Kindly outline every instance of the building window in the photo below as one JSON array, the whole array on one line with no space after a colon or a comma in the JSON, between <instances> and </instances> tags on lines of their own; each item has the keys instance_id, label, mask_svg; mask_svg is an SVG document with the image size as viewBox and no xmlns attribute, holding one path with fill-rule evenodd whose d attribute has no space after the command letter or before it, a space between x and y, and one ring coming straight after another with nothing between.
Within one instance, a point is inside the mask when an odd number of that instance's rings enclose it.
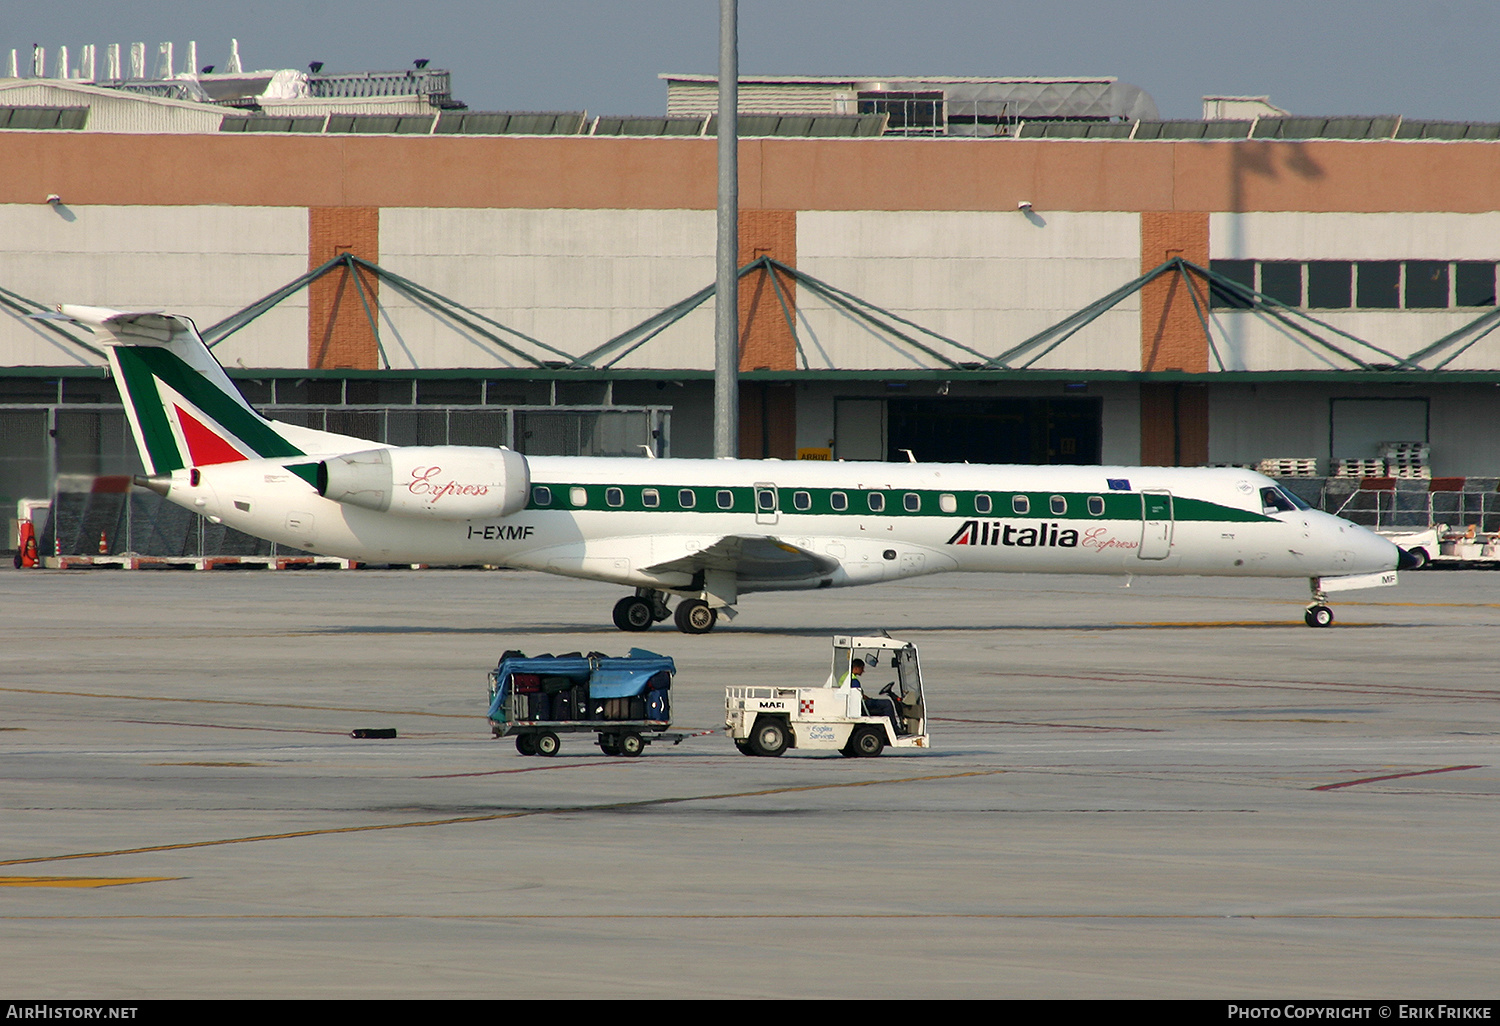
<instances>
[{"instance_id":1,"label":"building window","mask_svg":"<svg viewBox=\"0 0 1500 1026\"><path fill-rule=\"evenodd\" d=\"M1446 309L1449 305L1449 267L1447 262L1429 261L1408 261L1405 265L1405 307L1409 309Z\"/></svg>"},{"instance_id":2,"label":"building window","mask_svg":"<svg viewBox=\"0 0 1500 1026\"><path fill-rule=\"evenodd\" d=\"M1353 264L1348 261L1310 261L1308 265L1307 304L1310 308L1329 309L1349 309L1353 302Z\"/></svg>"},{"instance_id":3,"label":"building window","mask_svg":"<svg viewBox=\"0 0 1500 1026\"><path fill-rule=\"evenodd\" d=\"M1356 264L1356 306L1368 309L1397 309L1400 305L1400 263L1396 261L1363 261Z\"/></svg>"},{"instance_id":4,"label":"building window","mask_svg":"<svg viewBox=\"0 0 1500 1026\"><path fill-rule=\"evenodd\" d=\"M1255 290L1255 262L1250 260L1210 260L1210 270L1247 290ZM1248 309L1252 306L1248 299L1237 290L1214 282L1211 288L1211 305L1216 308L1239 309Z\"/></svg>"},{"instance_id":5,"label":"building window","mask_svg":"<svg viewBox=\"0 0 1500 1026\"><path fill-rule=\"evenodd\" d=\"M1289 306L1299 307L1303 305L1302 288L1302 266L1301 262L1283 261L1267 261L1260 264L1261 285L1260 291L1271 298Z\"/></svg>"},{"instance_id":6,"label":"building window","mask_svg":"<svg viewBox=\"0 0 1500 1026\"><path fill-rule=\"evenodd\" d=\"M1487 307L1496 305L1496 266L1494 262L1459 261L1455 265L1455 307Z\"/></svg>"}]
</instances>

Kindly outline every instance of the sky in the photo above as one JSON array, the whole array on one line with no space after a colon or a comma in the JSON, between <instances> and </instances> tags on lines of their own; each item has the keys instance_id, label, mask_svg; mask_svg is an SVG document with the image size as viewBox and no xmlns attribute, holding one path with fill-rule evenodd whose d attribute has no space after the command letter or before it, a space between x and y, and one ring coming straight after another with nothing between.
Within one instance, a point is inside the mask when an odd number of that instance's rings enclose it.
<instances>
[{"instance_id":1,"label":"sky","mask_svg":"<svg viewBox=\"0 0 1500 1026\"><path fill-rule=\"evenodd\" d=\"M1400 114L1411 118L1500 121L1499 1L1493 0L1070 0L739 0L742 74L1050 76L1114 76L1151 93L1164 118L1200 118L1203 95L1255 95L1296 114ZM17 48L25 65L34 42L48 48L49 68L59 45L98 44L144 42L153 67L158 42L173 41L180 65L190 40L198 41L199 64L226 64L230 38L237 38L245 68L302 68L319 59L327 72L405 69L418 57L453 72L453 95L474 110L582 110L597 114L661 115L667 104L662 72L713 73L717 68L719 0L422 0L199 0L192 4L147 1L0 0L0 55Z\"/></svg>"}]
</instances>

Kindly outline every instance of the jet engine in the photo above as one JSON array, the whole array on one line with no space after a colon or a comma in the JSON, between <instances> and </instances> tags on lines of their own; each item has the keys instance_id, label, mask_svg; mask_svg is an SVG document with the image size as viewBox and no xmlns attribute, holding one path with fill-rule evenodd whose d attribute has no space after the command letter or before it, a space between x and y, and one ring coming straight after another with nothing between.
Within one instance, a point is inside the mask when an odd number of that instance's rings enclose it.
<instances>
[{"instance_id":1,"label":"jet engine","mask_svg":"<svg viewBox=\"0 0 1500 1026\"><path fill-rule=\"evenodd\" d=\"M529 469L525 456L508 449L456 446L384 448L344 455L321 462L317 469L317 488L320 494L334 501L383 513L447 520L504 517L526 508L530 489Z\"/></svg>"}]
</instances>

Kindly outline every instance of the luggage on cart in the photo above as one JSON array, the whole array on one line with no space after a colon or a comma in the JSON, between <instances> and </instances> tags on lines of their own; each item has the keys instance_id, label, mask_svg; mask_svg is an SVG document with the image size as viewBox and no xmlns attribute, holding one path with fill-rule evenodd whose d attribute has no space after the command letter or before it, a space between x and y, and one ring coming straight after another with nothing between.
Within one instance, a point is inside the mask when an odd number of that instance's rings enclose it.
<instances>
[{"instance_id":1,"label":"luggage on cart","mask_svg":"<svg viewBox=\"0 0 1500 1026\"><path fill-rule=\"evenodd\" d=\"M489 717L494 737L515 736L518 751L526 755L556 755L560 746L559 733L596 732L598 745L606 754L634 756L655 740L679 742L685 735L664 733L670 725L670 687L676 664L669 658L636 648L624 657L612 657L596 652L527 658L522 652L507 651L489 677Z\"/></svg>"}]
</instances>

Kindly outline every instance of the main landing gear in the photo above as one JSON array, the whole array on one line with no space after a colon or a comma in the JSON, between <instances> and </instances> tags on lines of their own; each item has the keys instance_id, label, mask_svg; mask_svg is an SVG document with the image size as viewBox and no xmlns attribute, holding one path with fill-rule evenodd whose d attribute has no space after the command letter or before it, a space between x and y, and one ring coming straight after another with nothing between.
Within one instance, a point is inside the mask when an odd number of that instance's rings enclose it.
<instances>
[{"instance_id":1,"label":"main landing gear","mask_svg":"<svg viewBox=\"0 0 1500 1026\"><path fill-rule=\"evenodd\" d=\"M680 600L674 614L667 608L667 593L651 589L640 588L634 595L619 599L613 610L613 622L621 631L638 632L648 630L656 623L672 617L679 631L688 634L706 634L712 630L718 619L718 611L702 599L688 598Z\"/></svg>"},{"instance_id":2,"label":"main landing gear","mask_svg":"<svg viewBox=\"0 0 1500 1026\"><path fill-rule=\"evenodd\" d=\"M1312 578L1311 583L1312 600L1306 609L1304 618L1305 622L1309 627L1322 628L1331 626L1334 621L1334 614L1331 608L1326 604L1327 596L1317 578Z\"/></svg>"}]
</instances>

